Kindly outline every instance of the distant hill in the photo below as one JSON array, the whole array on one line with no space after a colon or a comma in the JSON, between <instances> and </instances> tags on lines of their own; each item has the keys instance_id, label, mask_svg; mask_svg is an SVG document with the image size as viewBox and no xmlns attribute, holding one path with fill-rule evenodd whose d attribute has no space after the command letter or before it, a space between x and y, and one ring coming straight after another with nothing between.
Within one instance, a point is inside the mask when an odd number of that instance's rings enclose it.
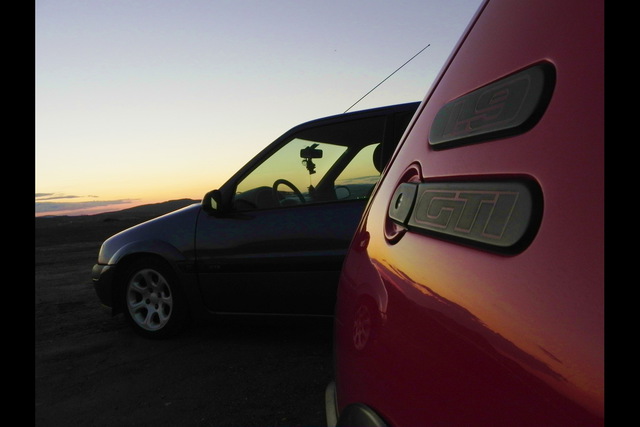
<instances>
[{"instance_id":1,"label":"distant hill","mask_svg":"<svg viewBox=\"0 0 640 427\"><path fill-rule=\"evenodd\" d=\"M117 211L91 215L69 216L48 216L35 218L35 236L36 246L51 244L56 244L85 241L102 241L113 234L140 223L201 201L186 198L159 203L142 205Z\"/></svg>"},{"instance_id":2,"label":"distant hill","mask_svg":"<svg viewBox=\"0 0 640 427\"><path fill-rule=\"evenodd\" d=\"M65 218L79 220L103 220L109 218L117 219L130 218L134 217L137 218L141 217L150 218L156 217L196 203L200 203L201 200L188 199L186 198L157 203L141 205L116 211L112 211L95 214L75 215L57 215L53 214L37 217L36 220L41 219L63 219Z\"/></svg>"},{"instance_id":3,"label":"distant hill","mask_svg":"<svg viewBox=\"0 0 640 427\"><path fill-rule=\"evenodd\" d=\"M91 215L91 217L104 218L112 217L115 219L121 219L124 217L146 217L153 218L176 210L195 203L199 203L201 200L187 199L179 199L159 203L142 205L113 212L109 212Z\"/></svg>"}]
</instances>

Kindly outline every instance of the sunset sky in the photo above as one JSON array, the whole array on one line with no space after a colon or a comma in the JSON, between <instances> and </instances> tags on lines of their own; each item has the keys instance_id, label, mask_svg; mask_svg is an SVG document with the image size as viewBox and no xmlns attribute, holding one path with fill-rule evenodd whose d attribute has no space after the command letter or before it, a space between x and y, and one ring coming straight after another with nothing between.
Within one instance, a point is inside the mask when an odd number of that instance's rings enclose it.
<instances>
[{"instance_id":1,"label":"sunset sky","mask_svg":"<svg viewBox=\"0 0 640 427\"><path fill-rule=\"evenodd\" d=\"M342 113L422 49L428 47L350 110L422 100L482 0L351 1L347 0L36 0L35 32L36 42L35 190L36 216L90 214L182 198L201 199L205 192L218 187L265 146L294 125L321 117Z\"/></svg>"}]
</instances>

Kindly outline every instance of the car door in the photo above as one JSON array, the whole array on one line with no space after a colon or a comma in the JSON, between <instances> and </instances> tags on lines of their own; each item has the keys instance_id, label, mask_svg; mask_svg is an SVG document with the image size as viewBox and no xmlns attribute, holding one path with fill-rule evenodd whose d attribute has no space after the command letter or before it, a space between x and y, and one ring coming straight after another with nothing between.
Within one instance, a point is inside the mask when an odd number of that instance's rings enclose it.
<instances>
[{"instance_id":1,"label":"car door","mask_svg":"<svg viewBox=\"0 0 640 427\"><path fill-rule=\"evenodd\" d=\"M333 309L338 276L346 251L371 192L379 177L384 156L388 158L417 107L417 103L400 111L377 110L371 114L345 115L344 119L314 122L285 137L222 188L227 205L213 214L204 210L199 215L196 236L196 261L202 295L209 310L219 312L314 314L330 314Z\"/></svg>"}]
</instances>

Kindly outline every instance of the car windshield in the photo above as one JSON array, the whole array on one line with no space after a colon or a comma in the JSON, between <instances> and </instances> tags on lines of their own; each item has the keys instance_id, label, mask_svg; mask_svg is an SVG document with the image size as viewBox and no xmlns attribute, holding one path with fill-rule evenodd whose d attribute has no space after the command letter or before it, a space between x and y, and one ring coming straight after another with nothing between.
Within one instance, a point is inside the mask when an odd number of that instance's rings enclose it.
<instances>
[{"instance_id":1,"label":"car windshield","mask_svg":"<svg viewBox=\"0 0 640 427\"><path fill-rule=\"evenodd\" d=\"M297 204L366 198L377 181L380 173L374 162L375 149L384 139L384 117L371 117L366 119L355 120L307 129L295 135L267 158L240 181L237 186L234 198L234 207L241 210L279 207Z\"/></svg>"},{"instance_id":2,"label":"car windshield","mask_svg":"<svg viewBox=\"0 0 640 427\"><path fill-rule=\"evenodd\" d=\"M270 186L279 179L285 179L293 184L304 194L308 196L310 187L315 187L320 180L324 177L340 156L346 151L347 147L323 143L319 144L307 140L295 138L279 150L259 166L238 185L237 190L238 194L264 186ZM306 159L300 156L301 150L316 144L315 150L322 150L322 158ZM282 190L286 192L291 189L287 188Z\"/></svg>"}]
</instances>

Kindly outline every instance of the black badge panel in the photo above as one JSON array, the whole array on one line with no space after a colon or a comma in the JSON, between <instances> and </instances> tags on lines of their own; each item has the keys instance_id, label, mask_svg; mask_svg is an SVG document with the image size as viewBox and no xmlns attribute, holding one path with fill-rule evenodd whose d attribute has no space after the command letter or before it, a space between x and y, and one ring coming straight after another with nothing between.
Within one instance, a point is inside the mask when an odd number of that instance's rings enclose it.
<instances>
[{"instance_id":1,"label":"black badge panel","mask_svg":"<svg viewBox=\"0 0 640 427\"><path fill-rule=\"evenodd\" d=\"M537 123L549 103L555 82L555 69L549 64L543 63L529 68L478 89L452 101L443 106L437 114L430 130L429 143L434 149L441 149L485 141L526 132Z\"/></svg>"},{"instance_id":2,"label":"black badge panel","mask_svg":"<svg viewBox=\"0 0 640 427\"><path fill-rule=\"evenodd\" d=\"M404 184L405 186L413 185L415 189L399 188L391 202L389 213L391 219L412 231L504 253L519 253L527 247L537 231L542 214L542 198L538 186L526 181L509 181L437 183ZM404 207L396 206L400 200ZM400 194L404 195L402 199L396 197Z\"/></svg>"}]
</instances>

